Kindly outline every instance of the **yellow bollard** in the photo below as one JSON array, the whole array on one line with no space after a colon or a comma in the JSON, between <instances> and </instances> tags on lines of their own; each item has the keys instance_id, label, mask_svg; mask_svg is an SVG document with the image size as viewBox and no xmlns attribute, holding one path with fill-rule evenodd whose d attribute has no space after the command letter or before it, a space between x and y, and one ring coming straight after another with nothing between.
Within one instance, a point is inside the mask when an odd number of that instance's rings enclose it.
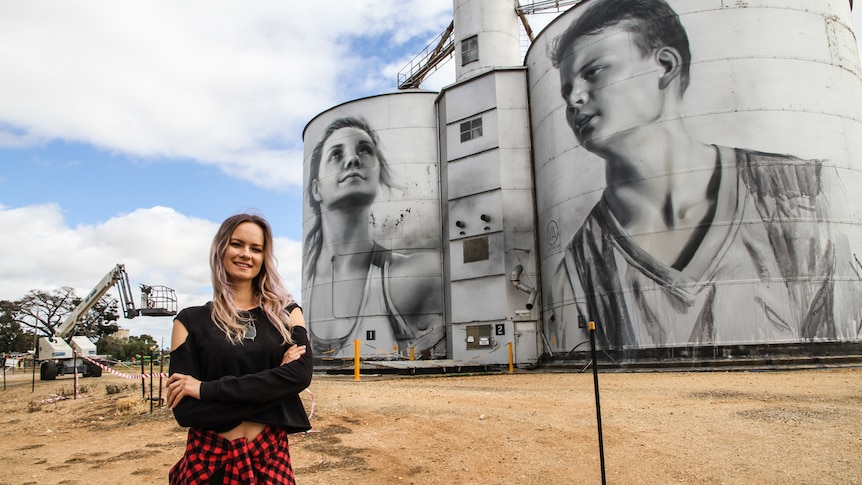
<instances>
[{"instance_id":1,"label":"yellow bollard","mask_svg":"<svg viewBox=\"0 0 862 485\"><path fill-rule=\"evenodd\" d=\"M360 347L361 343L359 339L356 339L354 342L355 347L354 358L354 381L360 381Z\"/></svg>"},{"instance_id":2,"label":"yellow bollard","mask_svg":"<svg viewBox=\"0 0 862 485\"><path fill-rule=\"evenodd\" d=\"M409 350L409 360L411 361L415 360L415 347L411 346Z\"/></svg>"},{"instance_id":3,"label":"yellow bollard","mask_svg":"<svg viewBox=\"0 0 862 485\"><path fill-rule=\"evenodd\" d=\"M513 359L513 342L509 342L508 344L509 364L509 372L512 373L514 372Z\"/></svg>"}]
</instances>

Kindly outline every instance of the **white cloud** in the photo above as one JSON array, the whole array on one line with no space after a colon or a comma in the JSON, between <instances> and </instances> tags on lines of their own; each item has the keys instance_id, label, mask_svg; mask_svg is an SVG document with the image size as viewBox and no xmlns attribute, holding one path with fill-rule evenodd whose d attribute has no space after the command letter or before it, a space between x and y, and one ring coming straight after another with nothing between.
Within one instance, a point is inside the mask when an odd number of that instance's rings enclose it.
<instances>
[{"instance_id":1,"label":"white cloud","mask_svg":"<svg viewBox=\"0 0 862 485\"><path fill-rule=\"evenodd\" d=\"M0 2L0 61L6 74L0 80L0 146L12 147L55 139L76 141L134 156L184 158L222 166L231 174L273 187L301 184L301 132L306 122L319 112L345 100L376 93L387 85L394 89L396 80L382 78L375 57L386 57L388 49L410 39L428 37L450 21L451 0L384 2L369 0L331 0L326 2L242 1L140 1L118 2L91 0L69 1ZM381 37L383 52L359 52L353 42L358 38Z\"/></svg>"},{"instance_id":2,"label":"white cloud","mask_svg":"<svg viewBox=\"0 0 862 485\"><path fill-rule=\"evenodd\" d=\"M137 210L96 225L83 225L73 228L66 225L59 207L55 205L41 205L10 209L0 206L0 223L4 236L0 241L0 254L15 255L4 259L4 267L0 277L0 299L17 300L33 289L49 291L65 286L74 287L78 296L85 296L116 264L123 263L129 276L136 305L140 300L139 284L167 286L176 290L179 308L201 304L211 298L210 273L208 260L210 243L218 227L216 223L183 215L170 208L158 207ZM289 290L300 300L301 242L279 238L274 242L280 273ZM170 339L171 318L140 317L130 320L121 319L121 325L131 330L132 335L148 334L160 338ZM117 290L112 288L110 295L117 299Z\"/></svg>"}]
</instances>

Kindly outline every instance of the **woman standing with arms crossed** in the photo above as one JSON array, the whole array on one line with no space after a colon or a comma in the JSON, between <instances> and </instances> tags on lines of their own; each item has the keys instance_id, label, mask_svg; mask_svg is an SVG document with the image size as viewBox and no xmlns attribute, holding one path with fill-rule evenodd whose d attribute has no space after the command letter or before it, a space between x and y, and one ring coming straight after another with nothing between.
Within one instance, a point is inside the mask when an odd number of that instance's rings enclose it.
<instances>
[{"instance_id":1,"label":"woman standing with arms crossed","mask_svg":"<svg viewBox=\"0 0 862 485\"><path fill-rule=\"evenodd\" d=\"M169 472L170 484L231 483L266 483L295 484L288 447L288 434L306 431L311 428L299 394L309 385L312 377L312 353L306 350L308 337L301 309L285 289L276 270L271 229L267 221L257 215L239 214L224 220L213 241L210 256L214 297L207 305L183 309L174 321L170 370L167 386L167 402L180 425L189 427L186 453Z\"/></svg>"}]
</instances>

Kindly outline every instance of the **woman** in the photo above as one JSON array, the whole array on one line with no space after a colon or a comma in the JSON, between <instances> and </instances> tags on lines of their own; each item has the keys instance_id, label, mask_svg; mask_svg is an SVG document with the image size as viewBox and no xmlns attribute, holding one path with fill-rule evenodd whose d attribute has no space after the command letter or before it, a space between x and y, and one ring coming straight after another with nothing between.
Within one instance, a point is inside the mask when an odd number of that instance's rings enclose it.
<instances>
[{"instance_id":1,"label":"woman","mask_svg":"<svg viewBox=\"0 0 862 485\"><path fill-rule=\"evenodd\" d=\"M308 198L315 219L305 241L306 302L312 344L317 355L335 358L353 356L353 340L370 340L377 352L375 356L388 356L391 349L404 350L411 346L423 354L443 339L440 259L429 252L416 251L409 254L388 250L373 240L369 230L371 207L381 186L394 187L389 166L381 150L378 135L361 118L343 117L330 123L312 153L307 190Z\"/></svg>"},{"instance_id":2,"label":"woman","mask_svg":"<svg viewBox=\"0 0 862 485\"><path fill-rule=\"evenodd\" d=\"M311 429L299 393L309 385L312 377L312 352L306 350L308 338L302 311L285 289L276 270L272 232L266 220L256 215L241 214L225 219L212 242L210 257L214 297L207 305L183 309L174 321L170 370L167 386L167 402L180 426L190 427L185 455L169 472L170 484L227 483L295 483L288 448L288 434Z\"/></svg>"}]
</instances>

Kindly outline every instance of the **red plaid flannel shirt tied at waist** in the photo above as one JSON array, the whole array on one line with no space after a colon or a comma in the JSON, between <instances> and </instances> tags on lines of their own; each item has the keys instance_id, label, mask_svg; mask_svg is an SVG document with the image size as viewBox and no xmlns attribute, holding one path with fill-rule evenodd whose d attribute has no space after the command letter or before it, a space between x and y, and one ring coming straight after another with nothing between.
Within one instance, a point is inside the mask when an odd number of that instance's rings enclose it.
<instances>
[{"instance_id":1,"label":"red plaid flannel shirt tied at waist","mask_svg":"<svg viewBox=\"0 0 862 485\"><path fill-rule=\"evenodd\" d=\"M169 482L173 485L190 485L208 482L214 473L224 468L224 484L249 485L277 483L282 484L295 484L295 480L290 462L286 431L278 427L267 426L261 434L251 441L244 438L229 440L211 430L189 429L186 452L183 457L169 472Z\"/></svg>"}]
</instances>

